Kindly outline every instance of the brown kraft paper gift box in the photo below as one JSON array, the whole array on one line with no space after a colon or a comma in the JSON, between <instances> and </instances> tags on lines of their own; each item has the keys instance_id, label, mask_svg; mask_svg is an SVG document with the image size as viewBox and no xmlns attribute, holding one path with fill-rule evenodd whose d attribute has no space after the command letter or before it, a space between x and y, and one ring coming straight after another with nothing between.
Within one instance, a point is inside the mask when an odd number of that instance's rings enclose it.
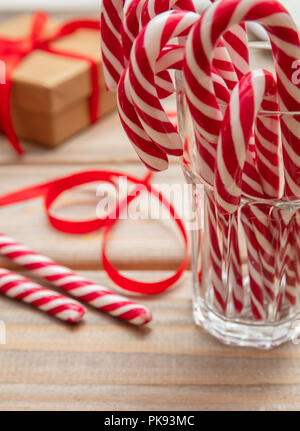
<instances>
[{"instance_id":1,"label":"brown kraft paper gift box","mask_svg":"<svg viewBox=\"0 0 300 431\"><path fill-rule=\"evenodd\" d=\"M57 55L40 50L36 50L22 60L14 72L13 79L11 106L14 126L18 137L52 147L57 145L90 125L89 97L92 91L89 62ZM100 49L100 32L92 30L81 29L70 35L65 36L51 44L51 47L62 49L77 54L85 54L97 60L99 67L100 100L98 114L99 119L116 108L116 95L106 92L102 69L102 65ZM27 36L32 22L32 15L21 15L0 24L0 36L13 39ZM52 31L63 22L51 19L46 30Z\"/></svg>"}]
</instances>

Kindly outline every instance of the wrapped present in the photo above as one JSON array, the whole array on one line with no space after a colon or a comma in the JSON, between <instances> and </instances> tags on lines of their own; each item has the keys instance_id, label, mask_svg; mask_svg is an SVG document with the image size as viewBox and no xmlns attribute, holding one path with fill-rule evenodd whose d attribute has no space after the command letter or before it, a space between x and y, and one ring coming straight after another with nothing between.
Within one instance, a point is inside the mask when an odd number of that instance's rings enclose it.
<instances>
[{"instance_id":1,"label":"wrapped present","mask_svg":"<svg viewBox=\"0 0 300 431\"><path fill-rule=\"evenodd\" d=\"M99 20L74 20L62 23L61 21L49 18L46 14L40 12L33 15L22 15L0 24L0 58L6 67L6 84L0 86L0 128L18 152L22 152L19 142L19 137L49 146L56 146L68 138L97 121L101 117L115 109L116 105L116 96L105 91L100 50L100 43Z\"/></svg>"}]
</instances>

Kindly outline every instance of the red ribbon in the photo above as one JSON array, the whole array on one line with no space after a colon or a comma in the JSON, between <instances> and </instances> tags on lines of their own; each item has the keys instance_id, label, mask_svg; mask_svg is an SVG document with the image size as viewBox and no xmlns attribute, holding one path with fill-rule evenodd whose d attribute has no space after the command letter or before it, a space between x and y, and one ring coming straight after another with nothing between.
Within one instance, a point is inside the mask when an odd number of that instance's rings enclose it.
<instances>
[{"instance_id":1,"label":"red ribbon","mask_svg":"<svg viewBox=\"0 0 300 431\"><path fill-rule=\"evenodd\" d=\"M50 18L44 12L37 12L33 17L29 34L27 37L16 39L11 39L0 36L0 59L6 64L6 84L0 85L0 127L13 147L20 155L24 153L14 128L11 111L11 97L13 74L21 61L35 50L42 50L53 54L80 60L86 60L90 65L91 82L92 92L90 99L90 120L92 124L96 122L98 116L99 98L99 78L98 65L96 60L86 55L82 55L56 48L51 47L51 43L63 37L73 33L81 29L95 30L99 32L100 29L98 20L73 20L66 23L60 27L50 36L45 37L44 33Z\"/></svg>"},{"instance_id":2,"label":"red ribbon","mask_svg":"<svg viewBox=\"0 0 300 431\"><path fill-rule=\"evenodd\" d=\"M104 219L94 219L78 221L70 220L59 218L51 214L51 209L55 201L60 195L68 190L83 184L94 182L107 182L113 185L117 189L118 187L116 179L120 177L125 177L123 173L112 171L98 171L84 171L48 182L25 188L13 193L0 197L0 206L5 206L39 197L43 197L45 211L50 224L57 230L69 234L84 234L94 232L104 228L102 247L102 258L103 268L111 279L120 287L128 291L150 295L160 293L169 288L180 279L186 268L188 263L188 241L186 232L183 224L176 213L172 205L163 197L162 193L151 186L150 182L153 174L150 172L142 179L127 175L127 180L137 186L119 204L112 213L117 216L113 218L109 215ZM131 279L124 276L112 265L107 256L106 250L110 232L118 221L120 216L124 210L134 199L140 195L141 185L145 186L146 190L162 203L163 206L167 209L177 225L182 235L184 242L185 251L183 260L178 270L170 277L158 282L146 283Z\"/></svg>"}]
</instances>

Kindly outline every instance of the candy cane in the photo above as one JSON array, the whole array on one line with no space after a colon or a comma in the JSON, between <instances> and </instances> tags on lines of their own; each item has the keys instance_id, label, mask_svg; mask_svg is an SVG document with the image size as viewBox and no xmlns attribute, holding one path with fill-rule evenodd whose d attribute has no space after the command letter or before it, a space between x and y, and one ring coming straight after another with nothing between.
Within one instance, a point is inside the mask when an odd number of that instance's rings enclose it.
<instances>
[{"instance_id":1,"label":"candy cane","mask_svg":"<svg viewBox=\"0 0 300 431\"><path fill-rule=\"evenodd\" d=\"M140 31L140 19L144 3L145 0L133 0L125 4L124 13L123 25L122 40L124 55L128 63L130 56L131 50L135 39Z\"/></svg>"},{"instance_id":2,"label":"candy cane","mask_svg":"<svg viewBox=\"0 0 300 431\"><path fill-rule=\"evenodd\" d=\"M124 59L124 55L122 43L122 34L123 24L122 20L124 0L102 0L101 6L100 17L101 44L104 75L107 89L111 91L115 91L125 66Z\"/></svg>"},{"instance_id":3,"label":"candy cane","mask_svg":"<svg viewBox=\"0 0 300 431\"><path fill-rule=\"evenodd\" d=\"M187 11L196 12L193 1L189 0L132 0L125 8L124 15L123 38L123 44L125 57L129 60L132 47L135 39L139 33L148 23L153 18L161 13L175 9L179 9ZM203 10L207 7L207 2L203 0L202 3L206 6L201 9Z\"/></svg>"},{"instance_id":4,"label":"candy cane","mask_svg":"<svg viewBox=\"0 0 300 431\"><path fill-rule=\"evenodd\" d=\"M129 62L130 55L135 38L137 37L139 33L147 24L151 19L163 12L176 8L195 12L194 4L191 0L142 0L131 0L126 6L124 12L123 41L123 45L126 62ZM156 78L156 86L159 98L166 97L173 93L174 91L173 81L169 73L165 70L164 70L158 74ZM207 0L203 0L200 2L207 6Z\"/></svg>"},{"instance_id":5,"label":"candy cane","mask_svg":"<svg viewBox=\"0 0 300 431\"><path fill-rule=\"evenodd\" d=\"M151 321L151 312L147 307L138 304L89 281L78 275L67 268L58 264L47 257L41 255L33 251L29 248L0 233L0 253L12 261L37 275L82 301L106 313L135 325L142 325Z\"/></svg>"},{"instance_id":6,"label":"candy cane","mask_svg":"<svg viewBox=\"0 0 300 431\"><path fill-rule=\"evenodd\" d=\"M217 153L217 159L215 180L216 188L216 198L220 211L225 214L235 213L239 205L242 193L242 175L244 170L249 143L257 114L266 95L272 96L276 101L277 89L273 75L268 71L258 70L249 73L240 81L238 86L233 91L230 102L226 110L222 125ZM242 210L241 219L246 233L248 254L248 263L250 282L252 311L256 319L261 319L265 318L264 304L263 285L270 287L269 278L265 276L259 249L259 234L265 234L265 244L270 245L266 236L268 231L268 218L263 219L265 230L259 231L255 222L255 214L249 215L249 209L246 205ZM268 253L272 254L273 250L269 246ZM241 286L237 285L238 291ZM278 145L276 151L278 152Z\"/></svg>"},{"instance_id":7,"label":"candy cane","mask_svg":"<svg viewBox=\"0 0 300 431\"><path fill-rule=\"evenodd\" d=\"M245 24L241 24L234 26L224 34L223 39L225 45L232 61L239 80L246 74L250 71L250 64L248 44L248 38L246 26ZM217 0L211 0L212 4Z\"/></svg>"},{"instance_id":8,"label":"candy cane","mask_svg":"<svg viewBox=\"0 0 300 431\"><path fill-rule=\"evenodd\" d=\"M208 243L210 262L210 273L211 271L210 279L212 283L214 294L215 303L216 307L221 314L225 313L227 308L228 294L228 290L225 284L224 284L222 275L223 269L223 263L220 248L218 235L217 222L216 208L214 194L210 191L206 192L207 199L207 203L206 208L208 225L209 233L209 245Z\"/></svg>"},{"instance_id":9,"label":"candy cane","mask_svg":"<svg viewBox=\"0 0 300 431\"><path fill-rule=\"evenodd\" d=\"M172 11L161 14L150 21L148 25L144 28L135 41L131 54L129 69L132 99L137 113L146 132L167 154L178 155L182 155L182 145L181 140L176 130L169 120L157 96L155 85L155 66L157 58L163 46L173 37L183 37L187 35L191 27L198 17L198 15L191 12L177 11Z\"/></svg>"},{"instance_id":10,"label":"candy cane","mask_svg":"<svg viewBox=\"0 0 300 431\"><path fill-rule=\"evenodd\" d=\"M267 0L263 1L259 0L220 0L205 11L191 32L187 41L184 68L184 80L188 102L196 130L210 142L217 144L222 116L213 89L210 77L210 66L212 61L213 51L220 37L230 28L245 21L256 21L263 25L269 33L276 65L280 108L287 111L299 110L299 104L300 84L296 85L292 83L293 65L300 57L299 40L297 29L293 21L285 9L275 1ZM288 160L298 141L300 132L299 123L295 117L282 120L284 140L284 154L286 175L290 190L293 189L296 193L295 179L291 180L292 172L297 171L297 165L292 160ZM194 84L196 79L198 83L196 88Z\"/></svg>"},{"instance_id":11,"label":"candy cane","mask_svg":"<svg viewBox=\"0 0 300 431\"><path fill-rule=\"evenodd\" d=\"M259 250L259 246L251 218L249 217L247 205L241 208L241 221L246 235L247 243L247 251L248 257L247 262L250 284L250 292L252 312L256 320L261 320L265 319L266 315L264 300L263 277L262 263L260 259Z\"/></svg>"},{"instance_id":12,"label":"candy cane","mask_svg":"<svg viewBox=\"0 0 300 431\"><path fill-rule=\"evenodd\" d=\"M30 280L20 275L11 272L0 267L0 293L16 300L24 302L61 320L72 323L77 322L82 318L85 313L85 309L78 302L45 288Z\"/></svg>"},{"instance_id":13,"label":"candy cane","mask_svg":"<svg viewBox=\"0 0 300 431\"><path fill-rule=\"evenodd\" d=\"M220 133L220 140L217 151L217 159L215 180L217 195L217 201L221 212L228 213L232 213L236 211L239 205L242 193L242 175L245 164L249 142L253 131L254 123L263 101L266 95L271 96L276 102L277 92L277 87L273 76L270 72L262 70L256 70L247 74L233 91L230 102L226 110ZM278 152L278 146L274 145L276 151ZM279 176L279 172L277 172L277 177Z\"/></svg>"},{"instance_id":14,"label":"candy cane","mask_svg":"<svg viewBox=\"0 0 300 431\"><path fill-rule=\"evenodd\" d=\"M195 11L199 14L203 13L208 6L208 2L203 0L196 2L192 2L189 0L145 0L140 19L141 23L140 30L146 26L154 17L164 12L174 9L190 11ZM235 72L234 65L231 64L231 59L222 41L214 52L214 64L219 73L225 81L229 89L233 89L237 82L238 78Z\"/></svg>"},{"instance_id":15,"label":"candy cane","mask_svg":"<svg viewBox=\"0 0 300 431\"><path fill-rule=\"evenodd\" d=\"M131 95L131 88L129 80L129 72L127 67L120 81L118 89L118 109L121 122L126 133L141 161L151 170L160 171L167 169L168 165L168 159L165 153L148 135L144 130L139 118L133 105ZM156 66L157 73L163 70L170 69L181 70L184 51L182 46L169 46L161 52L157 61ZM213 71L212 76L214 82L216 94L219 100L225 103L229 102L230 94L224 81L217 71Z\"/></svg>"},{"instance_id":16,"label":"candy cane","mask_svg":"<svg viewBox=\"0 0 300 431\"><path fill-rule=\"evenodd\" d=\"M299 268L297 261L297 226L295 226L295 212L275 207L273 208L272 214L275 224L276 234L277 241L276 246L276 274L278 278L279 289L278 296L279 296L278 303L279 313L280 311L280 307L284 297L289 302L290 306L295 306L297 302L297 286L298 276L297 272Z\"/></svg>"}]
</instances>

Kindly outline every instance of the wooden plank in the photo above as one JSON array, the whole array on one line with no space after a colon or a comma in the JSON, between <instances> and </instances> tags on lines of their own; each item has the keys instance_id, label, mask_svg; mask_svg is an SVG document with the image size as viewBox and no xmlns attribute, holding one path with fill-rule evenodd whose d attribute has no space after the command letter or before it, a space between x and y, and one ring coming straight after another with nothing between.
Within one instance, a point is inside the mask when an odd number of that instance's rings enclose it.
<instances>
[{"instance_id":1,"label":"wooden plank","mask_svg":"<svg viewBox=\"0 0 300 431\"><path fill-rule=\"evenodd\" d=\"M100 260L101 232L85 235L73 235L63 234L50 227L43 211L41 198L0 209L1 219L1 231L7 234L68 266L75 268L95 269L101 266ZM152 221L146 220L125 220L118 224L111 235L111 239L108 249L109 255L113 257L114 264L121 268L130 269L173 269L178 267L183 256L182 241L173 223L168 220L156 220ZM83 169L82 165L52 166L12 166L1 166L0 175L0 195L27 186L79 171ZM85 194L72 192L66 194L60 199L59 207L56 211L58 215L75 219L95 217L95 211L98 201L96 195L96 186L92 185ZM184 180L179 166L174 166L169 170L156 176L153 182L160 184L171 184L176 183L183 184ZM140 164L127 165L123 164L118 166L118 170L142 178L147 171ZM116 169L116 165L89 165L89 169Z\"/></svg>"},{"instance_id":2,"label":"wooden plank","mask_svg":"<svg viewBox=\"0 0 300 431\"><path fill-rule=\"evenodd\" d=\"M72 411L77 410L124 411L159 411L163 410L174 411L193 411L197 410L206 411L259 411L270 410L274 411L299 410L299 385L248 385L244 387L240 386L205 386L197 385L193 387L187 386L168 387L161 385L125 385L64 385L58 386L54 384L37 385L28 383L15 385L1 385L0 402L0 410L68 410Z\"/></svg>"},{"instance_id":3,"label":"wooden plank","mask_svg":"<svg viewBox=\"0 0 300 431\"><path fill-rule=\"evenodd\" d=\"M153 309L155 321L147 328L137 329L121 323L89 308L85 323L77 326L65 325L39 312L5 298L0 299L0 317L7 324L7 344L0 347L0 410L25 409L38 409L133 410L192 409L213 410L273 410L300 409L299 387L300 383L300 353L297 345L288 344L278 349L265 352L222 345L193 324L192 318L190 273L186 273L178 288L158 297L143 298L143 302L148 304ZM111 286L104 273L82 271L83 275L99 283ZM128 275L149 281L154 276L153 272L135 272ZM165 277L170 273L158 272L155 277Z\"/></svg>"}]
</instances>

